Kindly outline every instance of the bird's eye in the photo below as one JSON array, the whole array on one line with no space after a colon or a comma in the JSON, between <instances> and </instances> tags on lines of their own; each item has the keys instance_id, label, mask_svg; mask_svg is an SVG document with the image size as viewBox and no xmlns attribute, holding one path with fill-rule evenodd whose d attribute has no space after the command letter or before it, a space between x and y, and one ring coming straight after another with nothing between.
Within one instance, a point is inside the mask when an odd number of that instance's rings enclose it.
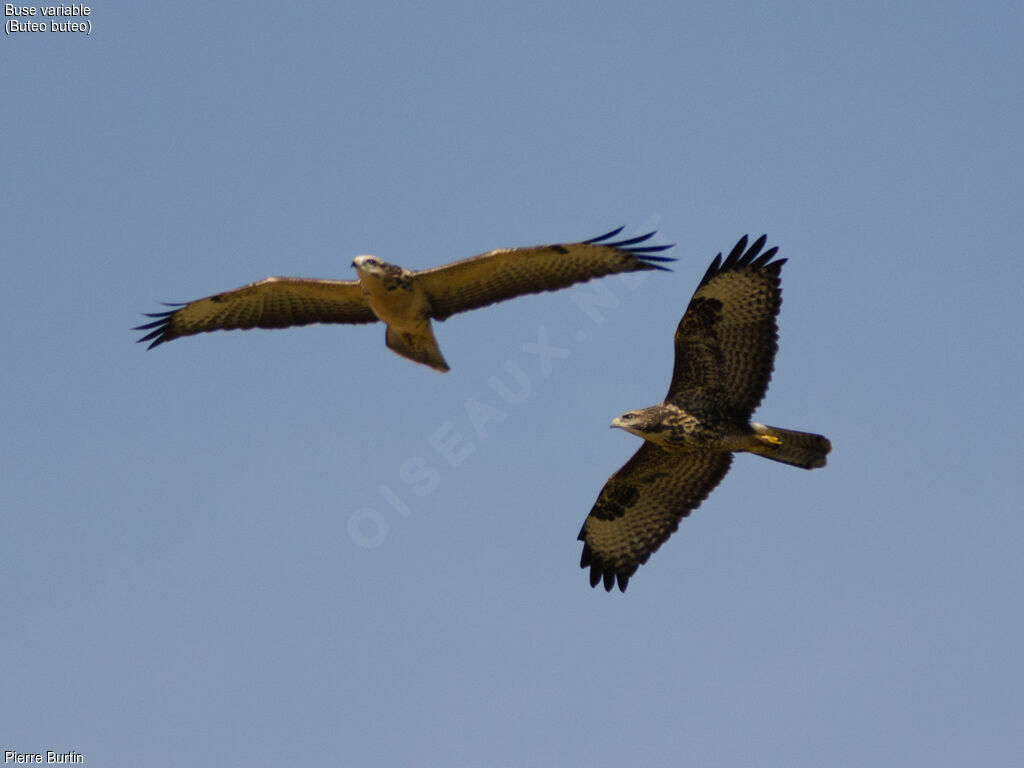
<instances>
[{"instance_id":1,"label":"bird's eye","mask_svg":"<svg viewBox=\"0 0 1024 768\"><path fill-rule=\"evenodd\" d=\"M622 420L627 421L632 420L635 418L635 414L628 413L621 416Z\"/></svg>"},{"instance_id":2,"label":"bird's eye","mask_svg":"<svg viewBox=\"0 0 1024 768\"><path fill-rule=\"evenodd\" d=\"M377 266L378 264L377 260L372 258L365 260L365 264L369 265L370 266Z\"/></svg>"}]
</instances>

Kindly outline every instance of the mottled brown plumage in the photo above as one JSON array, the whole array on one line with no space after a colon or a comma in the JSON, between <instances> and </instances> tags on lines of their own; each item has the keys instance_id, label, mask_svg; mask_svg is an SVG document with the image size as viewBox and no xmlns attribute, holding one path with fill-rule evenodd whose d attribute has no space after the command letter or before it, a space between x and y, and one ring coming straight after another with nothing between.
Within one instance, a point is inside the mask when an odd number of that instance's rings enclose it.
<instances>
[{"instance_id":1,"label":"mottled brown plumage","mask_svg":"<svg viewBox=\"0 0 1024 768\"><path fill-rule=\"evenodd\" d=\"M666 268L660 264L676 260L659 254L673 246L645 244L655 233L613 241L623 228L577 243L496 250L436 268L414 272L369 256L358 256L353 263L359 279L351 281L274 277L185 304L170 304L177 309L146 315L157 319L134 329L149 331L140 341L150 341L149 349L182 336L218 330L291 327L317 323L361 324L382 321L387 325L386 343L394 352L443 372L449 370L434 336L431 321L530 293L556 290L610 274Z\"/></svg>"},{"instance_id":2,"label":"mottled brown plumage","mask_svg":"<svg viewBox=\"0 0 1024 768\"><path fill-rule=\"evenodd\" d=\"M765 235L748 247L745 235L723 262L721 253L715 258L693 296L674 336L675 362L668 394L662 404L622 414L611 425L634 433L646 441L633 457L606 482L578 537L583 543L581 567L590 569L591 586L601 583L609 592L616 584L624 592L631 576L677 528L680 520L701 504L729 470L733 452L744 451L807 469L824 466L832 444L823 436L765 426L749 420L768 388L777 348L776 318L781 303L780 270L786 259L773 260L778 248L763 251Z\"/></svg>"}]
</instances>

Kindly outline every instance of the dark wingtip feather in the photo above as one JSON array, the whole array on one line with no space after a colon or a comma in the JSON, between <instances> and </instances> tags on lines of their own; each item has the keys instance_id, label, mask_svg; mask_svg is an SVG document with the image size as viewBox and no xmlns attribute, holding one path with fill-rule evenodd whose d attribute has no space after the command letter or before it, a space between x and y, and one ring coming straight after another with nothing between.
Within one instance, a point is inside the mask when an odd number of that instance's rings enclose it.
<instances>
[{"instance_id":1,"label":"dark wingtip feather","mask_svg":"<svg viewBox=\"0 0 1024 768\"><path fill-rule=\"evenodd\" d=\"M669 244L645 246L627 249L632 253L637 254L649 254L661 252L676 246L674 244ZM649 258L659 258L662 260L674 261L677 259L670 257L662 257L646 256Z\"/></svg>"},{"instance_id":2,"label":"dark wingtip feather","mask_svg":"<svg viewBox=\"0 0 1024 768\"><path fill-rule=\"evenodd\" d=\"M590 568L588 576L592 589L601 583L607 592L611 592L613 588L617 584L620 592L624 592L632 573L622 574L595 557L592 548L585 542L585 533L582 529L577 539L584 542L583 550L581 554L580 567L584 569Z\"/></svg>"},{"instance_id":3,"label":"dark wingtip feather","mask_svg":"<svg viewBox=\"0 0 1024 768\"><path fill-rule=\"evenodd\" d=\"M132 328L132 330L145 330L163 325L167 323L170 316L174 314L174 312L167 312L163 313L145 313L145 317L158 318L152 322L148 323Z\"/></svg>"},{"instance_id":4,"label":"dark wingtip feather","mask_svg":"<svg viewBox=\"0 0 1024 768\"><path fill-rule=\"evenodd\" d=\"M712 262L700 283L702 287L718 274L731 270L745 267L762 268L778 268L785 263L786 259L771 260L777 255L779 248L775 246L761 253L761 250L767 242L767 235L763 234L748 247L748 235L741 237L725 259L720 252Z\"/></svg>"},{"instance_id":5,"label":"dark wingtip feather","mask_svg":"<svg viewBox=\"0 0 1024 768\"><path fill-rule=\"evenodd\" d=\"M588 544L584 543L583 550L581 554L580 565L581 568L585 568L590 565L592 561L591 554L592 551ZM582 531L578 539L579 540L584 541L584 534Z\"/></svg>"},{"instance_id":6,"label":"dark wingtip feather","mask_svg":"<svg viewBox=\"0 0 1024 768\"><path fill-rule=\"evenodd\" d=\"M645 234L622 240L612 243L608 243L608 245L615 247L623 248L645 242L655 235L657 231L652 231Z\"/></svg>"},{"instance_id":7,"label":"dark wingtip feather","mask_svg":"<svg viewBox=\"0 0 1024 768\"><path fill-rule=\"evenodd\" d=\"M620 233L625 227L620 227L610 232L584 241L583 244L599 245L619 249L629 254L649 266L655 266L649 263L655 261L668 262L677 261L672 257L658 256L654 255L672 248L676 244L648 245L642 245L655 235L656 231L612 242L608 242Z\"/></svg>"},{"instance_id":8,"label":"dark wingtip feather","mask_svg":"<svg viewBox=\"0 0 1024 768\"><path fill-rule=\"evenodd\" d=\"M167 311L155 313L142 313L145 317L156 318L154 321L132 328L132 330L151 331L139 339L135 342L140 343L152 340L146 349L149 350L173 338L167 335L172 318L178 310L173 309ZM175 303L161 302L164 306L173 307L183 307L186 303Z\"/></svg>"},{"instance_id":9,"label":"dark wingtip feather","mask_svg":"<svg viewBox=\"0 0 1024 768\"><path fill-rule=\"evenodd\" d=\"M624 225L620 227L600 236L584 241L582 242L589 244L595 244L616 236L624 229Z\"/></svg>"},{"instance_id":10,"label":"dark wingtip feather","mask_svg":"<svg viewBox=\"0 0 1024 768\"><path fill-rule=\"evenodd\" d=\"M746 249L748 239L748 235L744 234L731 251L724 261L722 266L723 270L731 268L741 257Z\"/></svg>"},{"instance_id":11,"label":"dark wingtip feather","mask_svg":"<svg viewBox=\"0 0 1024 768\"><path fill-rule=\"evenodd\" d=\"M636 256L645 260L653 262L673 262L678 260L673 257L661 256L644 253L640 253Z\"/></svg>"},{"instance_id":12,"label":"dark wingtip feather","mask_svg":"<svg viewBox=\"0 0 1024 768\"><path fill-rule=\"evenodd\" d=\"M137 343L141 343L152 340L152 343L148 345L147 350L151 349L169 340L166 336L166 325L162 324L154 330L137 340ZM141 330L139 329L132 329L135 330Z\"/></svg>"},{"instance_id":13,"label":"dark wingtip feather","mask_svg":"<svg viewBox=\"0 0 1024 768\"><path fill-rule=\"evenodd\" d=\"M762 267L768 264L778 251L778 246L769 249L763 253L751 262L751 266L758 267Z\"/></svg>"},{"instance_id":14,"label":"dark wingtip feather","mask_svg":"<svg viewBox=\"0 0 1024 768\"><path fill-rule=\"evenodd\" d=\"M745 255L745 258L750 259L754 258L761 250L767 242L767 236L765 232L750 247Z\"/></svg>"},{"instance_id":15,"label":"dark wingtip feather","mask_svg":"<svg viewBox=\"0 0 1024 768\"><path fill-rule=\"evenodd\" d=\"M712 277L718 273L722 263L722 254L719 252L713 260L699 284L701 286L705 285Z\"/></svg>"},{"instance_id":16,"label":"dark wingtip feather","mask_svg":"<svg viewBox=\"0 0 1024 768\"><path fill-rule=\"evenodd\" d=\"M645 243L656 234L656 230L642 235L612 242L601 242L600 245L615 248L628 254L638 261L636 269L659 269L663 271L671 271L657 263L670 263L678 260L672 257L657 255L675 246L674 244L650 245ZM597 239L586 242L597 245Z\"/></svg>"},{"instance_id":17,"label":"dark wingtip feather","mask_svg":"<svg viewBox=\"0 0 1024 768\"><path fill-rule=\"evenodd\" d=\"M638 245L647 241L656 234L656 230L639 236L611 242L604 242L599 244L628 251L637 250L629 246ZM641 246L641 248L649 248L652 246Z\"/></svg>"}]
</instances>

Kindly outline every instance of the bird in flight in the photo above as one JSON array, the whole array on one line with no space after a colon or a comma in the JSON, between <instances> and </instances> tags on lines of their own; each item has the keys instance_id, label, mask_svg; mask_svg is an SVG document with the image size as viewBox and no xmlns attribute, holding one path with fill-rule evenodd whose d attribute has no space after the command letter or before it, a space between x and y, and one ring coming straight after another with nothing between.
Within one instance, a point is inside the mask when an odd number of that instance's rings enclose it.
<instances>
[{"instance_id":1,"label":"bird in flight","mask_svg":"<svg viewBox=\"0 0 1024 768\"><path fill-rule=\"evenodd\" d=\"M723 261L719 253L705 274L674 334L675 364L667 396L662 404L624 413L610 424L641 437L645 443L604 485L577 538L583 542L581 568L590 568L591 587L601 583L608 592L616 585L624 592L631 576L676 530L679 522L704 501L729 470L733 452L748 452L805 469L824 467L832 445L825 436L767 426L750 420L768 387L777 349L777 315L781 304L780 271L786 259L775 259L777 247L763 251L766 235L748 247L745 235Z\"/></svg>"},{"instance_id":2,"label":"bird in flight","mask_svg":"<svg viewBox=\"0 0 1024 768\"><path fill-rule=\"evenodd\" d=\"M621 228L583 242L495 250L432 269L418 271L405 269L372 256L360 255L352 263L358 279L350 281L273 276L240 288L182 304L167 304L171 310L145 315L156 319L134 329L148 331L139 341L150 341L149 349L179 337L219 330L262 328L271 329L319 323L362 324L381 321L386 324L385 344L399 355L443 372L450 370L433 333L432 320L442 321L453 315L526 294L556 290L610 274L666 268L661 264L676 260L659 254L673 246L647 244L655 233L615 240Z\"/></svg>"}]
</instances>

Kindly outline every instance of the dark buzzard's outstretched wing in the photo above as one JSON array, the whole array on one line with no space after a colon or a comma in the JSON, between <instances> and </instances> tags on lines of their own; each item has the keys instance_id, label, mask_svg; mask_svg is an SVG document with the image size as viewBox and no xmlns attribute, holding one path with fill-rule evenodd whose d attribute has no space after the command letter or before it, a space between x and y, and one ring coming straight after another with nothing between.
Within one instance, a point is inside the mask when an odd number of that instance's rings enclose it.
<instances>
[{"instance_id":1,"label":"dark buzzard's outstretched wing","mask_svg":"<svg viewBox=\"0 0 1024 768\"><path fill-rule=\"evenodd\" d=\"M630 577L677 528L679 521L700 505L728 471L732 458L730 453L697 452L684 454L669 452L650 442L645 442L629 461L606 482L578 537L584 544L580 567L590 567L590 580L592 587L602 582L608 592L617 582L620 591L625 591Z\"/></svg>"},{"instance_id":2,"label":"dark buzzard's outstretched wing","mask_svg":"<svg viewBox=\"0 0 1024 768\"><path fill-rule=\"evenodd\" d=\"M556 290L608 274L666 268L659 265L676 259L657 255L672 245L643 245L656 233L652 233L612 242L613 238L621 232L620 228L601 236L584 242L496 250L439 267L414 273L414 278L423 289L431 304L431 317L442 321L454 314L482 307L521 295Z\"/></svg>"},{"instance_id":3,"label":"dark buzzard's outstretched wing","mask_svg":"<svg viewBox=\"0 0 1024 768\"><path fill-rule=\"evenodd\" d=\"M778 345L776 318L781 304L780 271L786 259L772 260L778 249L773 247L761 253L767 238L763 235L748 248L745 235L723 262L720 252L709 267L678 326L675 336L675 365L666 401L679 404L680 395L690 399L704 395L712 397L738 416L749 418L766 393Z\"/></svg>"},{"instance_id":4,"label":"dark buzzard's outstretched wing","mask_svg":"<svg viewBox=\"0 0 1024 768\"><path fill-rule=\"evenodd\" d=\"M152 341L150 348L181 336L219 330L262 328L281 328L317 323L338 323L355 324L375 322L379 319L364 301L358 282L281 277L271 277L237 289L179 305L170 304L180 308L146 315L158 319L133 329L150 331L139 342Z\"/></svg>"}]
</instances>

